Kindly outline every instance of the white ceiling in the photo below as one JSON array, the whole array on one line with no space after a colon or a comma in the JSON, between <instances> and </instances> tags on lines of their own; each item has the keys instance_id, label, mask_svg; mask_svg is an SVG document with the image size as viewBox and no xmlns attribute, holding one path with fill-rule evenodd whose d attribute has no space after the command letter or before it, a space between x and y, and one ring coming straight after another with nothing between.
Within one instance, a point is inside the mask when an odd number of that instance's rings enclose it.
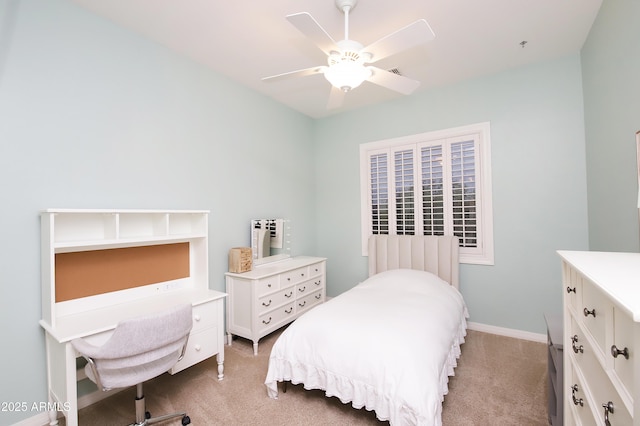
<instances>
[{"instance_id":1,"label":"white ceiling","mask_svg":"<svg viewBox=\"0 0 640 426\"><path fill-rule=\"evenodd\" d=\"M316 118L404 96L367 82L347 94L341 109L330 110L326 108L330 86L321 74L284 81L263 82L260 78L294 70L326 64L325 54L286 20L286 15L308 11L335 40L344 39L344 16L332 0L72 0L77 4L205 65L239 83L273 98L309 116ZM579 50L584 42L602 2L598 0L360 0L350 15L350 38L358 41L365 46L421 18L427 19L437 37L426 45L414 48L378 62L376 66L386 69L398 68L403 75L422 82L418 91L565 55Z\"/></svg>"}]
</instances>

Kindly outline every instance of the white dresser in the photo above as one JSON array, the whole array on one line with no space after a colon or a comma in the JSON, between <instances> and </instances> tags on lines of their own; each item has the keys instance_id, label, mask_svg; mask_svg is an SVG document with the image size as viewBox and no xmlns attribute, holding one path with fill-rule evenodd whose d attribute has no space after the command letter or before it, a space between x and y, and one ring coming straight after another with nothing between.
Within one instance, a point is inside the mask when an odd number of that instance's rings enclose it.
<instances>
[{"instance_id":1,"label":"white dresser","mask_svg":"<svg viewBox=\"0 0 640 426\"><path fill-rule=\"evenodd\" d=\"M564 425L640 425L640 400L635 393L640 387L640 358L635 352L635 348L640 346L640 253L618 253L561 251L564 303Z\"/></svg>"},{"instance_id":2,"label":"white dresser","mask_svg":"<svg viewBox=\"0 0 640 426\"><path fill-rule=\"evenodd\" d=\"M301 256L257 266L251 271L243 273L226 273L227 309L227 325L228 341L230 345L234 334L253 341L254 354L258 354L258 343L259 339L291 322L314 306L325 301L326 293L325 280L326 282L325 258Z\"/></svg>"}]
</instances>

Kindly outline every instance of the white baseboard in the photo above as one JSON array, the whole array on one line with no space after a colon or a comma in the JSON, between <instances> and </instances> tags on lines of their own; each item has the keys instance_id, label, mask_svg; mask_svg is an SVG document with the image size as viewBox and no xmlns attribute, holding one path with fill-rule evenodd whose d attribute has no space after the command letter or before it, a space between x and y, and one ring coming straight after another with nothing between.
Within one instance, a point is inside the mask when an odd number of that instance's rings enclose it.
<instances>
[{"instance_id":1,"label":"white baseboard","mask_svg":"<svg viewBox=\"0 0 640 426\"><path fill-rule=\"evenodd\" d=\"M547 343L547 335L536 333L506 328L495 326L472 322L468 322L467 325L468 329L493 334L526 340L543 343Z\"/></svg>"}]
</instances>

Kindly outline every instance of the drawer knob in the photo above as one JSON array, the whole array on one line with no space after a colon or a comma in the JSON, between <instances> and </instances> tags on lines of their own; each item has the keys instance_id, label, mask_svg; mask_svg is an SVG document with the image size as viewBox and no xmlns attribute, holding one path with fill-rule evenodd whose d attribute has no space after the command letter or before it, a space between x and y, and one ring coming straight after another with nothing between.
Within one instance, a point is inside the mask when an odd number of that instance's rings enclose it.
<instances>
[{"instance_id":1,"label":"drawer knob","mask_svg":"<svg viewBox=\"0 0 640 426\"><path fill-rule=\"evenodd\" d=\"M194 349L199 352L201 349L201 345L198 345L198 344L194 346Z\"/></svg>"},{"instance_id":2,"label":"drawer knob","mask_svg":"<svg viewBox=\"0 0 640 426\"><path fill-rule=\"evenodd\" d=\"M201 316L199 315L195 315L194 318L195 321L198 322L201 320Z\"/></svg>"},{"instance_id":3,"label":"drawer knob","mask_svg":"<svg viewBox=\"0 0 640 426\"><path fill-rule=\"evenodd\" d=\"M620 355L623 355L625 359L629 360L629 351L627 347L626 346L623 350L618 349L616 345L612 345L611 349L611 353L614 358L616 358Z\"/></svg>"},{"instance_id":4,"label":"drawer knob","mask_svg":"<svg viewBox=\"0 0 640 426\"><path fill-rule=\"evenodd\" d=\"M267 307L271 305L272 301L271 299L267 302L262 302L262 306L263 306Z\"/></svg>"},{"instance_id":5,"label":"drawer knob","mask_svg":"<svg viewBox=\"0 0 640 426\"><path fill-rule=\"evenodd\" d=\"M577 346L578 338L577 334L571 337L572 345L572 346L574 353L584 353L583 345Z\"/></svg>"},{"instance_id":6,"label":"drawer knob","mask_svg":"<svg viewBox=\"0 0 640 426\"><path fill-rule=\"evenodd\" d=\"M573 288L568 286L567 287L566 289L567 293L576 293L576 289L574 286Z\"/></svg>"},{"instance_id":7,"label":"drawer knob","mask_svg":"<svg viewBox=\"0 0 640 426\"><path fill-rule=\"evenodd\" d=\"M610 426L611 424L608 417L610 413L612 414L614 413L614 409L613 402L609 401L609 402L602 405L604 409L604 418L605 424L606 426Z\"/></svg>"},{"instance_id":8,"label":"drawer knob","mask_svg":"<svg viewBox=\"0 0 640 426\"><path fill-rule=\"evenodd\" d=\"M591 310L589 310L585 307L583 311L585 317L592 315L595 319L596 315L596 311L595 308Z\"/></svg>"},{"instance_id":9,"label":"drawer knob","mask_svg":"<svg viewBox=\"0 0 640 426\"><path fill-rule=\"evenodd\" d=\"M572 393L572 397L574 405L578 405L583 406L584 404L584 402L582 398L580 398L578 399L575 394L578 390L578 386L579 385L575 384L571 387Z\"/></svg>"}]
</instances>

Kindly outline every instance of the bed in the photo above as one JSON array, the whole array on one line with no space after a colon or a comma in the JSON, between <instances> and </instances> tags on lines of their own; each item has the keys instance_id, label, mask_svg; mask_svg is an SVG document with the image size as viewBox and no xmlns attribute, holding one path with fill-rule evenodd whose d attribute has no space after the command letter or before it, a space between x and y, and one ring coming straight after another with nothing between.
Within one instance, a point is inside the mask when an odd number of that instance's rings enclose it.
<instances>
[{"instance_id":1,"label":"bed","mask_svg":"<svg viewBox=\"0 0 640 426\"><path fill-rule=\"evenodd\" d=\"M358 409L374 410L379 420L389 420L392 425L441 425L442 402L448 390L448 378L453 374L466 333L467 308L458 289L458 239L453 237L417 236L373 236L369 241L369 278L349 290L304 314L283 331L272 348L265 383L269 397L278 399L278 382L302 383L305 389L322 389L328 397L334 396Z\"/></svg>"}]
</instances>

